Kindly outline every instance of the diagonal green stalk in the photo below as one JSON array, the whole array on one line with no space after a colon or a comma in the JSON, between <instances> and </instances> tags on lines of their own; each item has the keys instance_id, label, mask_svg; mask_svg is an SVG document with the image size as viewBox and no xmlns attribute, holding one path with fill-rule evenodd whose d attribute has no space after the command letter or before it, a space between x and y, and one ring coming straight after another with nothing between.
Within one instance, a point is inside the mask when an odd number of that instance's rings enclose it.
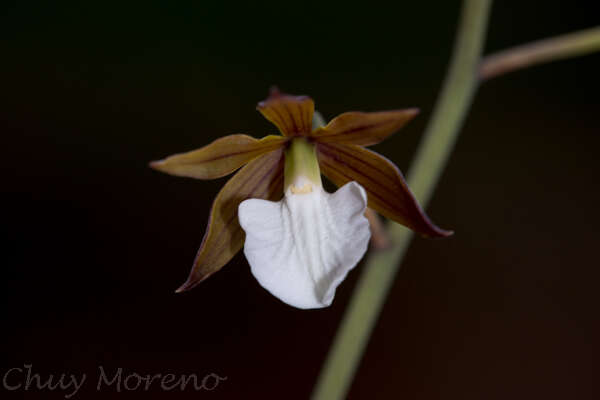
<instances>
[{"instance_id":1,"label":"diagonal green stalk","mask_svg":"<svg viewBox=\"0 0 600 400\"><path fill-rule=\"evenodd\" d=\"M600 50L600 26L535 42L493 54L480 61L491 0L464 0L460 24L451 64L440 96L422 142L419 147L408 178L408 182L416 197L423 206L427 205L452 151L461 126L479 82L513 71L546 62L589 54ZM367 260L352 298L317 382L312 398L332 400L345 398L369 338L401 262L412 238L412 232L401 226L391 222L388 234L392 244L388 250L372 253Z\"/></svg>"},{"instance_id":2,"label":"diagonal green stalk","mask_svg":"<svg viewBox=\"0 0 600 400\"><path fill-rule=\"evenodd\" d=\"M482 61L479 72L481 80L485 80L517 70L552 61L568 58L586 55L600 50L600 26L587 29L537 41L505 50L485 57Z\"/></svg>"},{"instance_id":3,"label":"diagonal green stalk","mask_svg":"<svg viewBox=\"0 0 600 400\"><path fill-rule=\"evenodd\" d=\"M451 65L433 115L410 171L408 182L418 201L425 207L431 195L449 157L477 85L477 70L481 54L491 4L492 0L464 0L462 8L460 22ZM408 229L393 223L390 228L390 238L393 244L389 250L372 253L367 260L358 283L315 387L312 398L318 400L332 400L345 398L371 333L400 265L401 260L413 236Z\"/></svg>"}]
</instances>

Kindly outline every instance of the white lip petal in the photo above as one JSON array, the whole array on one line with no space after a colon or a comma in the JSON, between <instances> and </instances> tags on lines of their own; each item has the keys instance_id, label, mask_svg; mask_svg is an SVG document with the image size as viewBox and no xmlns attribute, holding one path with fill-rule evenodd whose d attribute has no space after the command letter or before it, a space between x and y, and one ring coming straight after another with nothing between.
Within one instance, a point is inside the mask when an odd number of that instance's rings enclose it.
<instances>
[{"instance_id":1,"label":"white lip petal","mask_svg":"<svg viewBox=\"0 0 600 400\"><path fill-rule=\"evenodd\" d=\"M239 221L246 234L244 250L254 276L264 288L289 305L304 309L325 307L331 304L336 288L363 256L367 249L370 237L369 222L364 216L367 200L365 190L355 182L350 182L332 194L327 193L319 186L313 185L312 189L295 194L289 189L281 202L251 199L242 202L239 207Z\"/></svg>"}]
</instances>

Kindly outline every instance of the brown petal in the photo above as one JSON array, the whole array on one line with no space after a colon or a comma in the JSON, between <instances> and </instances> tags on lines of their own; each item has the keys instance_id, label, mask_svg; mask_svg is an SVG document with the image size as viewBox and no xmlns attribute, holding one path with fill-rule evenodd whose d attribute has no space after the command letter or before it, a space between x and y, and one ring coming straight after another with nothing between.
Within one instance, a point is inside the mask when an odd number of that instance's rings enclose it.
<instances>
[{"instance_id":1,"label":"brown petal","mask_svg":"<svg viewBox=\"0 0 600 400\"><path fill-rule=\"evenodd\" d=\"M310 97L304 96L294 96L282 93L275 88L271 90L270 96L266 100L259 103L257 109L265 118L277 126L281 133L285 136L306 136L310 134L312 130L312 121L314 110L314 102Z\"/></svg>"},{"instance_id":2,"label":"brown petal","mask_svg":"<svg viewBox=\"0 0 600 400\"><path fill-rule=\"evenodd\" d=\"M408 109L368 113L362 112L349 112L341 114L329 122L325 127L317 129L311 134L318 142L327 143L332 142L336 143L360 145L365 146L376 144L380 142L401 128L418 114L419 110L415 108Z\"/></svg>"},{"instance_id":3,"label":"brown petal","mask_svg":"<svg viewBox=\"0 0 600 400\"><path fill-rule=\"evenodd\" d=\"M241 202L249 198L257 198L278 201L283 195L283 149L278 149L270 153L265 154L247 164L228 181L218 194L212 206L208 226L187 281L176 292L188 290L192 288L224 266L243 246L245 236L238 220L238 207Z\"/></svg>"},{"instance_id":4,"label":"brown petal","mask_svg":"<svg viewBox=\"0 0 600 400\"><path fill-rule=\"evenodd\" d=\"M163 160L151 162L150 167L172 175L190 177L198 179L215 179L229 174L260 155L283 146L287 139L282 137L273 135L267 136L259 140L243 134L235 134L218 139L208 145L196 150L185 153L170 156Z\"/></svg>"},{"instance_id":5,"label":"brown petal","mask_svg":"<svg viewBox=\"0 0 600 400\"><path fill-rule=\"evenodd\" d=\"M370 241L372 246L375 250L381 250L389 248L391 243L389 235L380 217L377 212L370 208L365 209L365 216L369 222L371 233L371 237Z\"/></svg>"},{"instance_id":6,"label":"brown petal","mask_svg":"<svg viewBox=\"0 0 600 400\"><path fill-rule=\"evenodd\" d=\"M368 197L368 206L383 215L427 237L441 237L450 236L452 232L443 230L434 225L423 211L408 188L400 172L394 164L384 157L374 152L358 146L348 145L317 143L317 151L321 172L334 183L339 186L351 181L356 181L366 189Z\"/></svg>"}]
</instances>

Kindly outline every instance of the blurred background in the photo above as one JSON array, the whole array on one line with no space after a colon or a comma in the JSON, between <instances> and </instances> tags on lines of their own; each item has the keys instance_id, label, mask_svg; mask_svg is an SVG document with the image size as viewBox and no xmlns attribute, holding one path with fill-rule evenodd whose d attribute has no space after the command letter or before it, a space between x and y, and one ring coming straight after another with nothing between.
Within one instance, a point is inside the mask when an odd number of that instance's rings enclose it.
<instances>
[{"instance_id":1,"label":"blurred background","mask_svg":"<svg viewBox=\"0 0 600 400\"><path fill-rule=\"evenodd\" d=\"M257 285L242 254L192 292L176 295L173 291L185 280L204 232L211 202L226 179L204 182L168 176L147 168L147 162L175 153L195 149L229 133L247 133L259 137L276 131L254 108L273 84L290 93L311 95L326 119L349 110L371 111L417 106L422 114L402 131L375 148L406 171L432 109L448 63L460 6L460 1L429 2L307 3L145 2L3 2L0 23L0 128L2 143L0 308L2 313L1 372L30 363L40 375L87 374L90 381L74 398L108 398L116 390L95 391L99 367L139 374L217 374L228 377L213 392L141 390L124 393L124 398L307 399L362 267L358 266L339 288L332 307L309 312L288 307ZM439 241L415 240L397 278L349 394L350 399L599 399L598 257L600 110L600 54L528 69L489 81L480 88L454 153L428 211L436 224L456 231L455 237ZM497 1L493 7L486 52L600 24L600 9L596 1L548 1L543 2ZM63 392L2 390L1 398L63 398Z\"/></svg>"}]
</instances>

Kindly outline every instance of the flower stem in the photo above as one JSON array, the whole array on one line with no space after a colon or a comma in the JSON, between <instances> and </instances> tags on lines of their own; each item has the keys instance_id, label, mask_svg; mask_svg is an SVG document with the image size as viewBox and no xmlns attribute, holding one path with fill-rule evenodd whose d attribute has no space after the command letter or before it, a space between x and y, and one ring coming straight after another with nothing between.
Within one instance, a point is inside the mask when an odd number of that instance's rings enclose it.
<instances>
[{"instance_id":1,"label":"flower stem","mask_svg":"<svg viewBox=\"0 0 600 400\"><path fill-rule=\"evenodd\" d=\"M424 207L427 203L451 152L463 120L477 85L477 69L484 40L491 0L464 0L462 8L461 17L451 65L433 115L410 171L408 182L416 197ZM318 400L323 399L332 400L345 398L371 333L400 265L400 261L409 245L412 234L408 229L393 223L389 229L392 245L388 250L372 253L363 267L361 276L316 385L312 398Z\"/></svg>"},{"instance_id":2,"label":"flower stem","mask_svg":"<svg viewBox=\"0 0 600 400\"><path fill-rule=\"evenodd\" d=\"M551 61L583 55L600 50L600 27L593 28L534 42L486 56L480 64L481 54L491 0L464 0L459 29L449 70L441 93L408 175L408 183L420 204L425 208L452 151L461 126L479 82L523 68ZM318 380L312 398L332 400L345 398L369 338L405 253L413 236L411 231L397 224L390 223L389 234L391 245L387 250L371 253L366 261L360 278Z\"/></svg>"},{"instance_id":3,"label":"flower stem","mask_svg":"<svg viewBox=\"0 0 600 400\"><path fill-rule=\"evenodd\" d=\"M587 29L534 42L505 50L485 57L481 63L479 72L481 80L485 80L520 69L547 62L572 57L580 56L600 50L600 26L593 28Z\"/></svg>"}]
</instances>

